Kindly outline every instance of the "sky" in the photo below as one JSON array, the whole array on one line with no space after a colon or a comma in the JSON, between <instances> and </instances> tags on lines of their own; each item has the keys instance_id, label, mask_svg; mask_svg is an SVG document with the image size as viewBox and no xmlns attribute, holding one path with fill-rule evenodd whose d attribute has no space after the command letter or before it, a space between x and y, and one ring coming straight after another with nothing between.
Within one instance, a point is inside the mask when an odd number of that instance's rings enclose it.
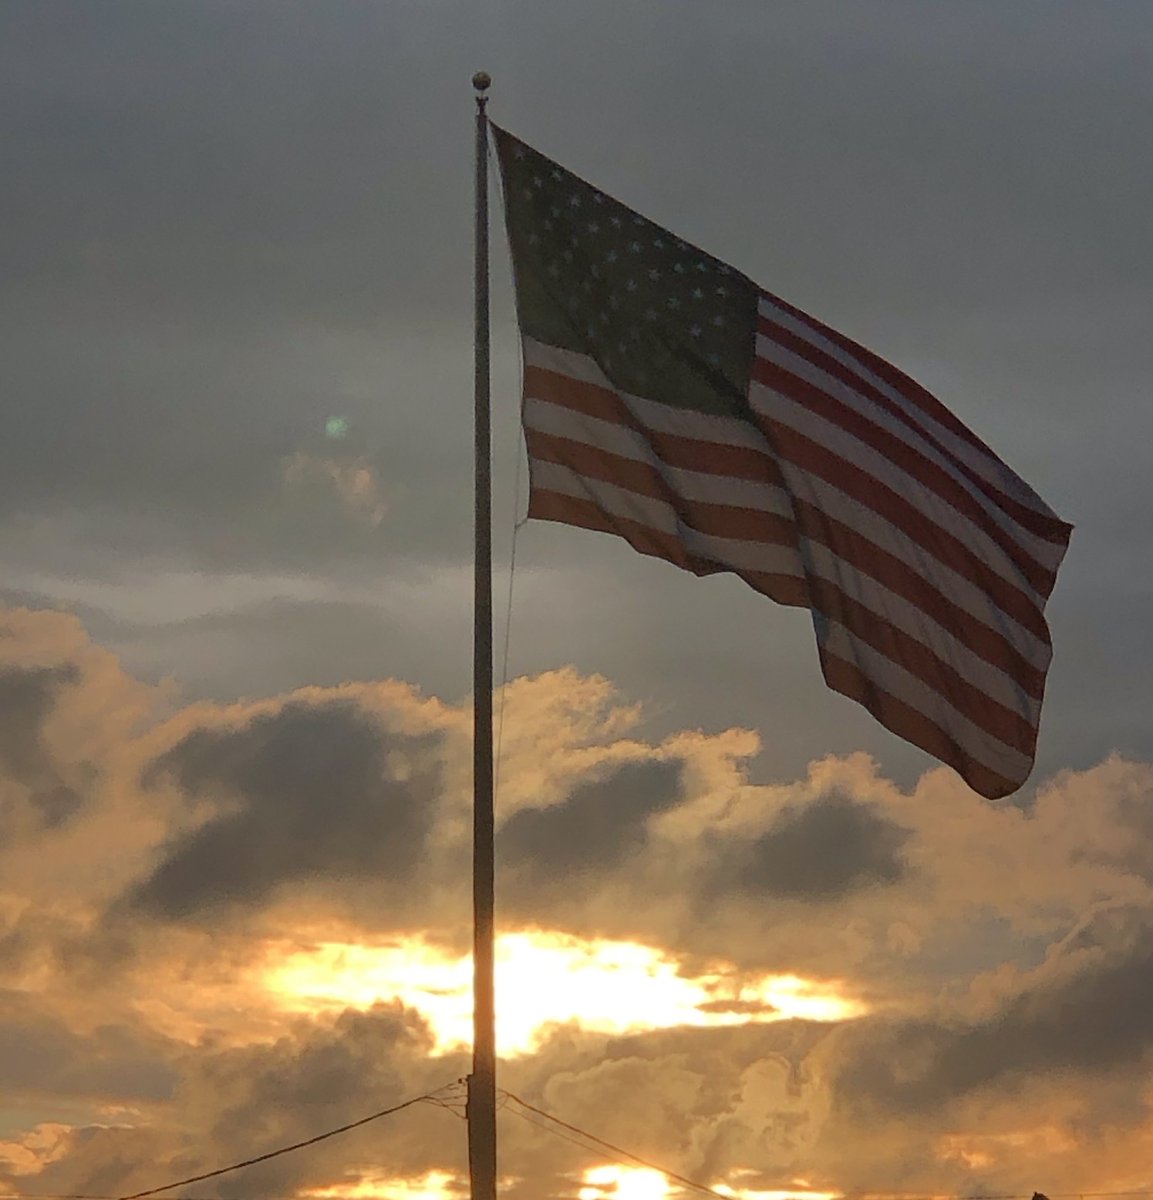
<instances>
[{"instance_id":1,"label":"sky","mask_svg":"<svg viewBox=\"0 0 1153 1200\"><path fill-rule=\"evenodd\" d=\"M493 361L497 667L501 690L498 880L502 1088L671 1170L753 1200L777 1194L1019 1195L1153 1188L1153 724L1148 720L1153 339L1152 9L1145 0L793 0L227 0L7 0L0 8L0 430L0 1192L121 1195L232 1162L451 1084L467 1071L472 403L472 72L491 72L490 115L529 144L910 372L998 451L1076 530L1048 610L1055 644L1034 775L1014 798L991 804L821 682L809 619L723 577L696 579L610 538L534 521L513 532L525 502L517 342L505 241L494 206ZM206 1197L440 1200L461 1190L465 1131L451 1111L425 1104L324 1144L176 1194ZM513 1103L501 1114L503 1190L519 1199L662 1200L677 1190L519 1120Z\"/></svg>"}]
</instances>

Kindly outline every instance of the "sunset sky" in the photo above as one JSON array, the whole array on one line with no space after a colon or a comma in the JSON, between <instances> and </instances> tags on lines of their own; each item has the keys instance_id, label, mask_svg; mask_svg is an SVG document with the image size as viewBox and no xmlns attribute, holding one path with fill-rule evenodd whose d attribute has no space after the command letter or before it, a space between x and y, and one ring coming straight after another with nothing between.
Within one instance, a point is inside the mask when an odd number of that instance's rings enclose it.
<instances>
[{"instance_id":1,"label":"sunset sky","mask_svg":"<svg viewBox=\"0 0 1153 1200\"><path fill-rule=\"evenodd\" d=\"M0 20L0 956L0 1193L122 1195L251 1156L453 1083L469 1069L472 72L492 72L492 117L551 157L899 365L932 390L1077 528L1049 608L1054 654L1034 776L1011 800L992 804L822 684L809 620L722 576L699 581L605 536L538 522L518 532L497 799L501 1087L571 1123L740 1200L869 1193L955 1196L1153 1190L1153 724L1149 721L1153 329L1153 7L1145 0L143 0L3 0ZM465 1129L452 1110L422 1104L353 1133L173 1195L261 1200L444 1200L464 1193ZM669 1178L555 1137L502 1109L502 1190L516 1200L681 1200ZM503 230L494 227L494 424L498 673L502 669L513 523L523 509L517 344Z\"/></svg>"}]
</instances>

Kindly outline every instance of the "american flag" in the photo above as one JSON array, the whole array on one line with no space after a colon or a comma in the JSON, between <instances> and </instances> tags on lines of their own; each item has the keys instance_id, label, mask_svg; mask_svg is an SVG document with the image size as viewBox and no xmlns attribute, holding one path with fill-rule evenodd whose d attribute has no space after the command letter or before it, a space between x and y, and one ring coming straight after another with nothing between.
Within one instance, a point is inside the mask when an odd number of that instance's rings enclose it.
<instances>
[{"instance_id":1,"label":"american flag","mask_svg":"<svg viewBox=\"0 0 1153 1200\"><path fill-rule=\"evenodd\" d=\"M523 418L530 468L529 516L616 534L636 548L700 575L730 571L776 602L810 609L826 683L865 706L886 728L955 768L976 792L995 798L1014 792L1031 773L1051 644L1043 610L1072 531L1027 484L928 392L883 360L496 128L524 354Z\"/></svg>"}]
</instances>

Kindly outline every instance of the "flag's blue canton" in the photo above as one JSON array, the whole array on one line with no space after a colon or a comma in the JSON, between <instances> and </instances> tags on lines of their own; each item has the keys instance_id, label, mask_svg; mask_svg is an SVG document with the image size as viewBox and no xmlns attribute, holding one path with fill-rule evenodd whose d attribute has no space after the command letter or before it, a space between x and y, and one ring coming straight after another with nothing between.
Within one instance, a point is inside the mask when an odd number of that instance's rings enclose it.
<instances>
[{"instance_id":1,"label":"flag's blue canton","mask_svg":"<svg viewBox=\"0 0 1153 1200\"><path fill-rule=\"evenodd\" d=\"M753 349L756 289L744 276L609 197L504 132L497 129L522 328L540 341L589 354L618 389L680 406L711 411L743 412Z\"/></svg>"}]
</instances>

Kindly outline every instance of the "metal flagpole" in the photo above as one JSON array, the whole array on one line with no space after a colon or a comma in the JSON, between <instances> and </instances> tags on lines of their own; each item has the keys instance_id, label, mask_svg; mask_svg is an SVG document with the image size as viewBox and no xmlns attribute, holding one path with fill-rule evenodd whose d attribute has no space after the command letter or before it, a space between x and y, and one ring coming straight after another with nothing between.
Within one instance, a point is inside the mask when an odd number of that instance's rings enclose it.
<instances>
[{"instance_id":1,"label":"metal flagpole","mask_svg":"<svg viewBox=\"0 0 1153 1200\"><path fill-rule=\"evenodd\" d=\"M473 895L474 917L474 1035L472 1072L468 1078L467 1118L471 1200L496 1200L496 1080L494 962L494 864L492 598L489 321L488 207L486 92L492 80L486 72L477 72L472 80L476 93L475 333L475 503L474 616L474 798Z\"/></svg>"}]
</instances>

